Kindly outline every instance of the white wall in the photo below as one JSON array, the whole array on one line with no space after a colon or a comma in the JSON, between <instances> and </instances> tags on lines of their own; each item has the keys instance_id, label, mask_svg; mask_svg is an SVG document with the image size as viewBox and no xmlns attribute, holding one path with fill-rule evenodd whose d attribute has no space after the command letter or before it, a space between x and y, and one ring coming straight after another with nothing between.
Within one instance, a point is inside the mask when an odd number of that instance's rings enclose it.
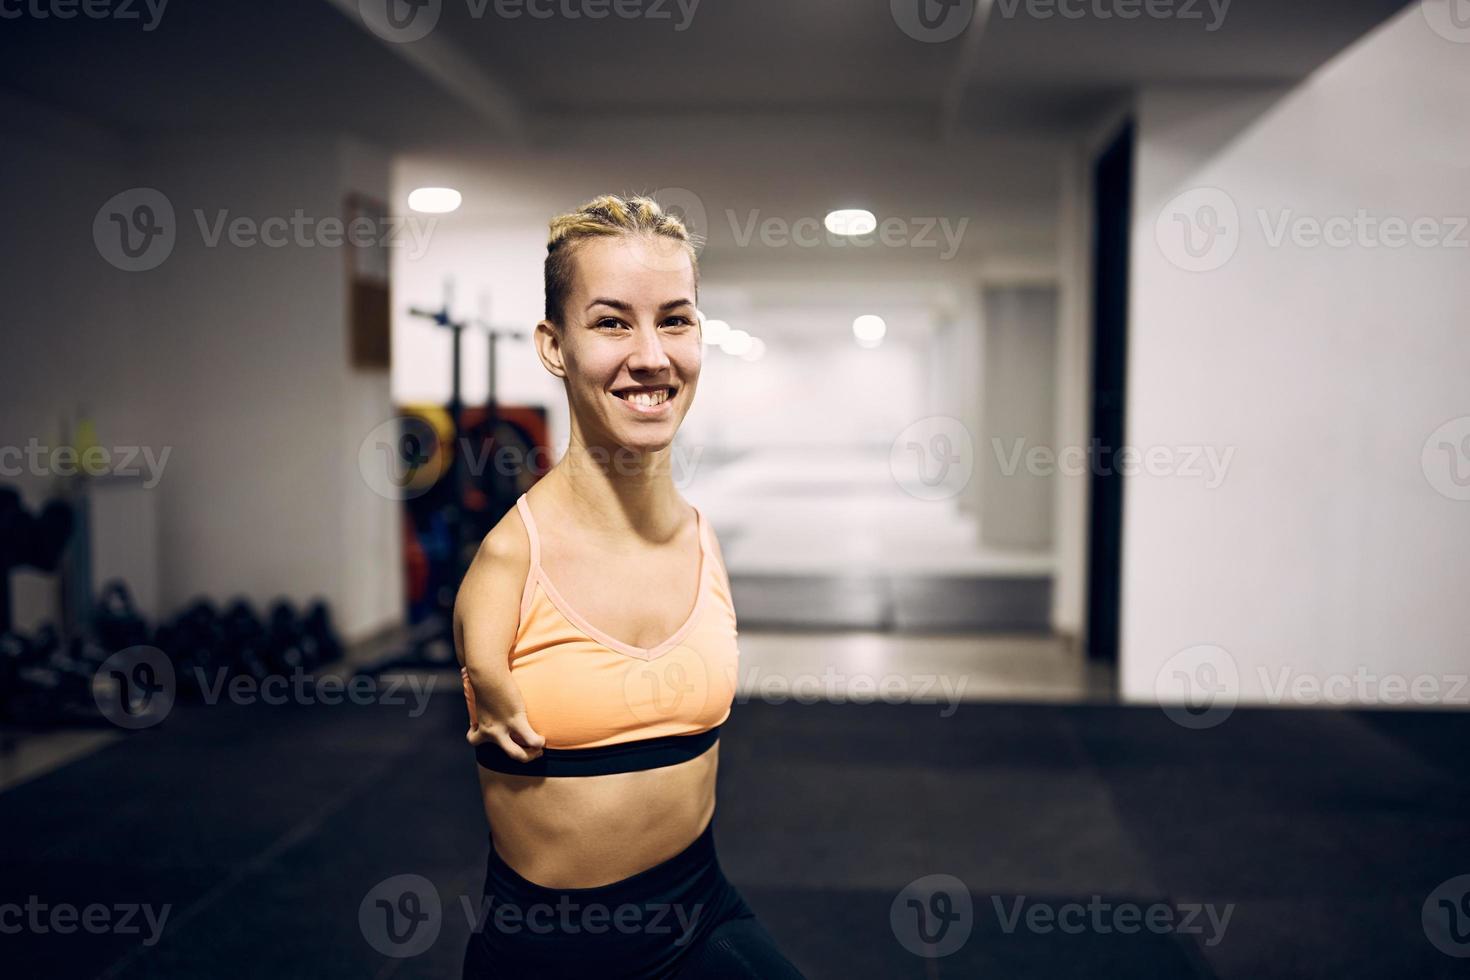
<instances>
[{"instance_id":1,"label":"white wall","mask_svg":"<svg viewBox=\"0 0 1470 980\"><path fill-rule=\"evenodd\" d=\"M167 615L197 595L267 602L276 597L327 598L349 640L402 618L397 504L372 493L357 469L357 447L371 427L389 416L386 375L353 372L346 362L346 255L339 246L208 246L194 215L290 219L298 209L315 221L340 214L349 188L387 199L387 161L378 151L328 135L220 134L121 141L100 127L66 120L33 105L7 99L5 117L25 134L7 145L7 172L20 177L5 182L7 272L5 411L0 445L23 445L32 436L55 444L67 418L94 418L103 446L141 445L168 455L156 495L160 612ZM159 189L174 207L176 240L172 253L156 268L129 273L107 263L93 242L93 218L112 195L139 185ZM25 628L58 615L48 584L26 584L18 617ZM24 483L32 506L61 487L52 474L28 474Z\"/></svg>"},{"instance_id":2,"label":"white wall","mask_svg":"<svg viewBox=\"0 0 1470 980\"><path fill-rule=\"evenodd\" d=\"M1322 221L1338 216L1448 219L1440 233L1461 226L1470 211L1470 111L1468 50L1433 33L1415 4L1290 92L1153 89L1141 92L1132 254L1128 443L1140 447L1209 446L1236 454L1217 489L1187 475L1131 477L1125 490L1121 686L1127 698L1153 699L1159 673L1198 667L1201 643L1224 648L1213 664L1222 683L1235 668L1242 701L1320 701L1310 685L1333 683L1359 701L1386 700L1375 679L1398 674L1442 701L1470 665L1465 638L1470 635L1470 503L1447 495L1446 462L1420 464L1426 441L1445 421L1470 416L1470 250L1461 227L1457 247L1272 244L1262 224L1286 213ZM1225 228L1239 228L1238 248L1226 260L1228 237L1191 272L1173 212L1192 222L1203 249L1201 202L1213 205ZM1194 188L1214 188L1207 197L1171 206L1177 195ZM1272 694L1283 678L1309 686ZM1368 687L1342 687L1344 677L1368 677Z\"/></svg>"},{"instance_id":3,"label":"white wall","mask_svg":"<svg viewBox=\"0 0 1470 980\"><path fill-rule=\"evenodd\" d=\"M983 290L985 365L983 376L983 428L976 446L976 478L980 491L980 539L984 545L997 548L1048 552L1053 544L1055 469L1030 464L1030 453L1037 448L1055 451L1055 388L1057 381L1057 293L1052 286L995 286Z\"/></svg>"},{"instance_id":4,"label":"white wall","mask_svg":"<svg viewBox=\"0 0 1470 980\"><path fill-rule=\"evenodd\" d=\"M79 412L105 420L103 435L112 445L139 445L147 442L149 413L136 394L146 390L151 372L146 362L129 354L136 320L136 283L124 277L98 274L105 266L92 243L91 226L98 205L124 186L125 148L111 132L82 120L60 116L0 92L0 116L8 133L4 150L7 179L0 181L0 207L7 218L0 227L7 282L3 328L5 355L0 361L0 447L23 448L32 437L44 446L59 446ZM28 630L60 613L54 578L22 570L12 577L16 627ZM8 457L0 482L17 487L31 511L56 492L57 479Z\"/></svg>"}]
</instances>

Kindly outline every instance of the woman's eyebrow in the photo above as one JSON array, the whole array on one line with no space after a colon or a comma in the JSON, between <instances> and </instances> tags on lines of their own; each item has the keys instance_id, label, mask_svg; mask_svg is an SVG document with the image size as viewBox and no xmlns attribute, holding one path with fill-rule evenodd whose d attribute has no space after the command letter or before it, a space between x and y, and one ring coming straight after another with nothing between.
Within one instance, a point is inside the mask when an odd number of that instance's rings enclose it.
<instances>
[{"instance_id":1,"label":"woman's eyebrow","mask_svg":"<svg viewBox=\"0 0 1470 980\"><path fill-rule=\"evenodd\" d=\"M587 309L591 308L598 305L605 305L621 311L628 312L632 311L632 305L623 301L602 297L598 297L589 302Z\"/></svg>"},{"instance_id":2,"label":"woman's eyebrow","mask_svg":"<svg viewBox=\"0 0 1470 980\"><path fill-rule=\"evenodd\" d=\"M625 312L631 312L633 308L632 304L619 300L602 297L598 297L589 302L587 309L600 305L607 306ZM693 302L688 299L682 298L665 302L658 307L661 312L683 306L692 306Z\"/></svg>"}]
</instances>

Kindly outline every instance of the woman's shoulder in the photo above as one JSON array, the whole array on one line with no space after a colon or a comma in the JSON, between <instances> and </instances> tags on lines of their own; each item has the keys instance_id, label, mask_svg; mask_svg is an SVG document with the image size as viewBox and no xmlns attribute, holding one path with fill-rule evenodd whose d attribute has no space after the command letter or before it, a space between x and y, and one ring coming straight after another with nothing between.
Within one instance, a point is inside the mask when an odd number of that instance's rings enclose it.
<instances>
[{"instance_id":1,"label":"woman's shoulder","mask_svg":"<svg viewBox=\"0 0 1470 980\"><path fill-rule=\"evenodd\" d=\"M476 561L484 560L492 564L515 563L529 564L532 551L530 535L518 506L512 506L482 539L476 554Z\"/></svg>"},{"instance_id":2,"label":"woman's shoulder","mask_svg":"<svg viewBox=\"0 0 1470 980\"><path fill-rule=\"evenodd\" d=\"M482 539L461 586L461 595L518 595L519 587L529 573L533 555L531 542L518 508L512 507Z\"/></svg>"}]
</instances>

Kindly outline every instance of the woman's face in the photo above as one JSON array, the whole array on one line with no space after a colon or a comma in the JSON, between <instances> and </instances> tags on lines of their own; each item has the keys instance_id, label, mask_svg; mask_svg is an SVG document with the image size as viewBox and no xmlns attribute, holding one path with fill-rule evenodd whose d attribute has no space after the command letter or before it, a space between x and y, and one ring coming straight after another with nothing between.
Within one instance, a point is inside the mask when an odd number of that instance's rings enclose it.
<instances>
[{"instance_id":1,"label":"woman's face","mask_svg":"<svg viewBox=\"0 0 1470 980\"><path fill-rule=\"evenodd\" d=\"M667 448L692 403L702 364L702 339L695 304L695 275L689 255L680 243L662 236L619 235L585 240L576 246L572 287L564 308L559 343L554 330L538 330L538 344L547 367L565 379L574 422L587 443L610 443L639 453Z\"/></svg>"}]
</instances>

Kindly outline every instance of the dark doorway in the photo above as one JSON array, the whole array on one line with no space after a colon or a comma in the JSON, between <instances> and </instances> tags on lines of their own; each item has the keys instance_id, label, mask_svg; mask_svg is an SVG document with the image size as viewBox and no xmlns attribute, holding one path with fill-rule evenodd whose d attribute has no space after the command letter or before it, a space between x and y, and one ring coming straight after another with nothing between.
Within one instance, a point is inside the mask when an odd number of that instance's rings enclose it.
<instances>
[{"instance_id":1,"label":"dark doorway","mask_svg":"<svg viewBox=\"0 0 1470 980\"><path fill-rule=\"evenodd\" d=\"M1118 657L1122 522L1124 481L1116 471L1114 456L1123 444L1125 431L1128 282L1132 186L1135 130L1130 120L1096 160L1093 173L1093 332L1091 440L1089 444L1090 482L1087 649L1090 659L1116 664Z\"/></svg>"}]
</instances>

